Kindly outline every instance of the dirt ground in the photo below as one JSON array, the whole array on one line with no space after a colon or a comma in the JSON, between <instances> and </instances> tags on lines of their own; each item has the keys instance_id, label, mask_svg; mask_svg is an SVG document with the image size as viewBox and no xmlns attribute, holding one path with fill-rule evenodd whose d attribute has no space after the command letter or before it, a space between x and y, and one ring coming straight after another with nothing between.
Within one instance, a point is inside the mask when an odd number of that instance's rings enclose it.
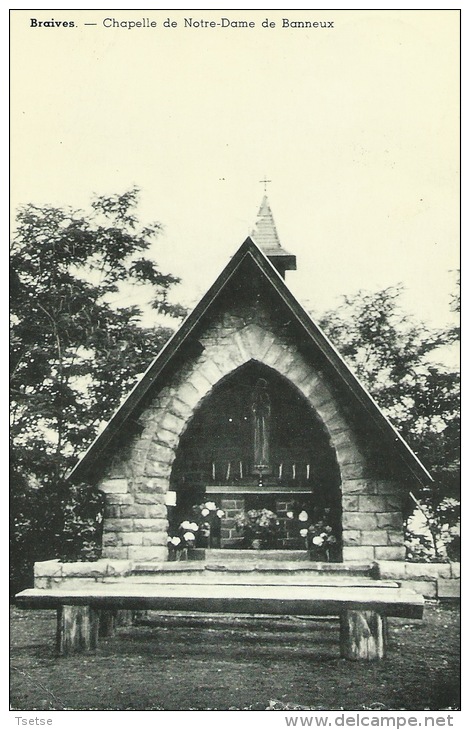
<instances>
[{"instance_id":1,"label":"dirt ground","mask_svg":"<svg viewBox=\"0 0 470 730\"><path fill-rule=\"evenodd\" d=\"M339 657L338 622L294 617L250 619L238 616L187 616L149 614L148 619L137 626L121 627L113 638L100 640L99 648L93 653L59 658L55 655L55 611L21 611L13 607L11 617L11 708L17 710L206 710L256 710L294 708L326 710L423 710L460 709L460 613L457 606L444 605L426 605L424 621L390 619L388 657L382 662L347 662Z\"/></svg>"}]
</instances>

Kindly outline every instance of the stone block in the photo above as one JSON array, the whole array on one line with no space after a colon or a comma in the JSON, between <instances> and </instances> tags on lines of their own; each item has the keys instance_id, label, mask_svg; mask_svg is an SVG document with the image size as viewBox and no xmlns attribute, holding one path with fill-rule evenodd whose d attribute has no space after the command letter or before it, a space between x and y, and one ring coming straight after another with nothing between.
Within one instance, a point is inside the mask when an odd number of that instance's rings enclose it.
<instances>
[{"instance_id":1,"label":"stone block","mask_svg":"<svg viewBox=\"0 0 470 730\"><path fill-rule=\"evenodd\" d=\"M277 363L281 360L285 353L285 349L279 342L278 338L277 338L268 349L265 355L264 359L264 363L270 367L275 367Z\"/></svg>"},{"instance_id":2,"label":"stone block","mask_svg":"<svg viewBox=\"0 0 470 730\"><path fill-rule=\"evenodd\" d=\"M324 402L321 406L320 414L323 422L327 427L329 431L331 424L335 424L336 427L339 427L341 423L344 423L337 404L334 400L330 399L328 401Z\"/></svg>"},{"instance_id":3,"label":"stone block","mask_svg":"<svg viewBox=\"0 0 470 730\"><path fill-rule=\"evenodd\" d=\"M136 545L139 546L143 544L143 532L127 532L121 534L120 539L121 537L121 544L124 546Z\"/></svg>"},{"instance_id":4,"label":"stone block","mask_svg":"<svg viewBox=\"0 0 470 730\"><path fill-rule=\"evenodd\" d=\"M300 354L297 354L296 358L293 360L291 365L286 373L286 375L290 381L297 385L297 387L311 378L314 373L311 367L305 362Z\"/></svg>"},{"instance_id":5,"label":"stone block","mask_svg":"<svg viewBox=\"0 0 470 730\"><path fill-rule=\"evenodd\" d=\"M171 412L175 415L179 417L186 423L192 413L192 409L184 402L178 398L177 394L172 397L172 398L168 407ZM214 362L214 367L217 367L215 363Z\"/></svg>"},{"instance_id":6,"label":"stone block","mask_svg":"<svg viewBox=\"0 0 470 730\"><path fill-rule=\"evenodd\" d=\"M387 530L387 544L391 546L404 545L404 536L402 530L397 530L393 531L391 530Z\"/></svg>"},{"instance_id":7,"label":"stone block","mask_svg":"<svg viewBox=\"0 0 470 730\"><path fill-rule=\"evenodd\" d=\"M145 532L149 531L166 533L168 528L168 523L167 519L134 519L134 530L140 532Z\"/></svg>"},{"instance_id":8,"label":"stone block","mask_svg":"<svg viewBox=\"0 0 470 730\"><path fill-rule=\"evenodd\" d=\"M245 362L251 359L251 351L249 347L249 343L245 341L240 332L236 332L233 338L233 341L238 349L241 357L244 362Z\"/></svg>"},{"instance_id":9,"label":"stone block","mask_svg":"<svg viewBox=\"0 0 470 730\"><path fill-rule=\"evenodd\" d=\"M357 453L353 456L351 456L351 462L345 462L337 449L337 456L343 481L362 479L367 475L367 470L364 463L360 459L362 458Z\"/></svg>"},{"instance_id":10,"label":"stone block","mask_svg":"<svg viewBox=\"0 0 470 730\"><path fill-rule=\"evenodd\" d=\"M146 517L147 506L142 504L135 504L131 505L125 505L121 506L121 514L122 518L139 518L141 519Z\"/></svg>"},{"instance_id":11,"label":"stone block","mask_svg":"<svg viewBox=\"0 0 470 730\"><path fill-rule=\"evenodd\" d=\"M62 577L90 577L94 579L98 579L103 577L106 575L107 561L102 559L95 561L79 561L63 563Z\"/></svg>"},{"instance_id":12,"label":"stone block","mask_svg":"<svg viewBox=\"0 0 470 730\"><path fill-rule=\"evenodd\" d=\"M333 408L334 406L334 401L331 394L322 381L318 380L314 384L310 384L308 390L307 398L317 412L322 422L324 421L325 409L327 414L330 403Z\"/></svg>"},{"instance_id":13,"label":"stone block","mask_svg":"<svg viewBox=\"0 0 470 730\"><path fill-rule=\"evenodd\" d=\"M373 494L373 484L371 480L367 480L359 478L357 479L348 479L343 481L343 499L345 495L369 495Z\"/></svg>"},{"instance_id":14,"label":"stone block","mask_svg":"<svg viewBox=\"0 0 470 730\"><path fill-rule=\"evenodd\" d=\"M187 382L180 386L178 390L178 399L188 406L192 411L201 399L203 393L207 392L207 383L204 379L205 384L204 389L201 394L197 387L193 383Z\"/></svg>"},{"instance_id":15,"label":"stone block","mask_svg":"<svg viewBox=\"0 0 470 730\"><path fill-rule=\"evenodd\" d=\"M158 443L152 443L151 454L149 452L149 457L154 461L158 462L160 471L162 466L166 464L171 464L174 459L175 453L173 448L167 445L163 445ZM162 476L159 471L155 474L158 476Z\"/></svg>"},{"instance_id":16,"label":"stone block","mask_svg":"<svg viewBox=\"0 0 470 730\"><path fill-rule=\"evenodd\" d=\"M196 403L207 394L212 387L213 383L207 379L204 369L195 369L188 378L186 382L191 385L197 391L198 395L198 400Z\"/></svg>"},{"instance_id":17,"label":"stone block","mask_svg":"<svg viewBox=\"0 0 470 730\"><path fill-rule=\"evenodd\" d=\"M122 560L126 560L129 556L128 555L128 547L114 547L108 546L103 548L103 556L110 559Z\"/></svg>"},{"instance_id":18,"label":"stone block","mask_svg":"<svg viewBox=\"0 0 470 730\"><path fill-rule=\"evenodd\" d=\"M437 594L439 599L459 599L461 594L460 591L460 579L450 579L438 578L437 583Z\"/></svg>"},{"instance_id":19,"label":"stone block","mask_svg":"<svg viewBox=\"0 0 470 730\"><path fill-rule=\"evenodd\" d=\"M113 532L112 533L108 533L104 532L102 540L103 547L116 547L122 545L121 533L118 534Z\"/></svg>"},{"instance_id":20,"label":"stone block","mask_svg":"<svg viewBox=\"0 0 470 730\"><path fill-rule=\"evenodd\" d=\"M355 512L359 510L359 495L343 494L342 499L342 503L343 511L348 512Z\"/></svg>"},{"instance_id":21,"label":"stone block","mask_svg":"<svg viewBox=\"0 0 470 730\"><path fill-rule=\"evenodd\" d=\"M391 512L398 512L402 513L403 509L403 503L402 494L398 493L394 495L386 495L386 511Z\"/></svg>"},{"instance_id":22,"label":"stone block","mask_svg":"<svg viewBox=\"0 0 470 730\"><path fill-rule=\"evenodd\" d=\"M43 577L60 577L62 574L62 569L63 563L60 563L58 559L52 559L54 560L42 561L34 563L34 574L35 578L40 576Z\"/></svg>"},{"instance_id":23,"label":"stone block","mask_svg":"<svg viewBox=\"0 0 470 730\"><path fill-rule=\"evenodd\" d=\"M134 523L133 519L109 519L104 521L104 529L106 533L114 532L118 533L123 532L128 532L134 530Z\"/></svg>"},{"instance_id":24,"label":"stone block","mask_svg":"<svg viewBox=\"0 0 470 730\"><path fill-rule=\"evenodd\" d=\"M387 502L385 496L369 495L365 496L361 495L359 498L359 510L362 512L379 512L383 513L388 511L387 508Z\"/></svg>"},{"instance_id":25,"label":"stone block","mask_svg":"<svg viewBox=\"0 0 470 730\"><path fill-rule=\"evenodd\" d=\"M51 587L51 578L45 577L35 577L34 582L34 588L43 589L47 589Z\"/></svg>"},{"instance_id":26,"label":"stone block","mask_svg":"<svg viewBox=\"0 0 470 730\"><path fill-rule=\"evenodd\" d=\"M153 504L146 506L146 511L145 518L150 519L167 519L167 506L164 504Z\"/></svg>"},{"instance_id":27,"label":"stone block","mask_svg":"<svg viewBox=\"0 0 470 730\"><path fill-rule=\"evenodd\" d=\"M245 350L249 358L256 357L257 353L259 353L260 347L265 337L265 330L256 324L250 323L243 327L239 332L239 336L243 342Z\"/></svg>"},{"instance_id":28,"label":"stone block","mask_svg":"<svg viewBox=\"0 0 470 730\"><path fill-rule=\"evenodd\" d=\"M110 505L106 504L104 510L104 519L116 519L121 517L121 509L119 505L113 504Z\"/></svg>"},{"instance_id":29,"label":"stone block","mask_svg":"<svg viewBox=\"0 0 470 730\"><path fill-rule=\"evenodd\" d=\"M426 580L433 578L438 578L451 579L451 567L449 563L417 563L407 562L405 568L406 576L413 579Z\"/></svg>"},{"instance_id":30,"label":"stone block","mask_svg":"<svg viewBox=\"0 0 470 730\"><path fill-rule=\"evenodd\" d=\"M403 560L405 556L405 550L404 546L375 546L374 549L374 558L379 561L386 560L396 561L399 560Z\"/></svg>"},{"instance_id":31,"label":"stone block","mask_svg":"<svg viewBox=\"0 0 470 730\"><path fill-rule=\"evenodd\" d=\"M142 491L138 491L135 495L134 503L141 505L150 505L160 503L160 497L155 495L155 493L153 493Z\"/></svg>"},{"instance_id":32,"label":"stone block","mask_svg":"<svg viewBox=\"0 0 470 730\"><path fill-rule=\"evenodd\" d=\"M200 365L200 371L211 385L212 387L222 378L224 374L217 365L211 358L205 358Z\"/></svg>"},{"instance_id":33,"label":"stone block","mask_svg":"<svg viewBox=\"0 0 470 730\"><path fill-rule=\"evenodd\" d=\"M343 529L348 530L348 529L357 530L373 530L377 528L377 524L376 515L373 513L347 512L343 512Z\"/></svg>"},{"instance_id":34,"label":"stone block","mask_svg":"<svg viewBox=\"0 0 470 730\"><path fill-rule=\"evenodd\" d=\"M388 536L386 531L380 530L366 530L361 533L362 545L381 546L388 546ZM403 538L402 538L400 544L403 544Z\"/></svg>"},{"instance_id":35,"label":"stone block","mask_svg":"<svg viewBox=\"0 0 470 730\"><path fill-rule=\"evenodd\" d=\"M164 429L173 433L179 435L184 426L185 421L180 417L167 411L164 415L160 422L160 428Z\"/></svg>"},{"instance_id":36,"label":"stone block","mask_svg":"<svg viewBox=\"0 0 470 730\"><path fill-rule=\"evenodd\" d=\"M343 558L344 562L349 562L368 561L373 560L374 555L373 554L374 548L369 546L347 546L343 548Z\"/></svg>"},{"instance_id":37,"label":"stone block","mask_svg":"<svg viewBox=\"0 0 470 730\"><path fill-rule=\"evenodd\" d=\"M153 494L166 494L169 488L169 481L167 478L155 476L154 478L150 479L146 479L142 487L142 491L138 493L144 495ZM153 501L155 501L155 497L153 497Z\"/></svg>"},{"instance_id":38,"label":"stone block","mask_svg":"<svg viewBox=\"0 0 470 730\"><path fill-rule=\"evenodd\" d=\"M168 557L168 548L161 546L132 546L128 548L129 558L134 561L145 561L149 560L156 561L166 561Z\"/></svg>"},{"instance_id":39,"label":"stone block","mask_svg":"<svg viewBox=\"0 0 470 730\"><path fill-rule=\"evenodd\" d=\"M344 546L358 546L362 545L362 538L360 530L343 530L342 538Z\"/></svg>"},{"instance_id":40,"label":"stone block","mask_svg":"<svg viewBox=\"0 0 470 730\"><path fill-rule=\"evenodd\" d=\"M144 546L167 546L167 533L160 533L146 532L141 534L141 544Z\"/></svg>"},{"instance_id":41,"label":"stone block","mask_svg":"<svg viewBox=\"0 0 470 730\"><path fill-rule=\"evenodd\" d=\"M128 479L123 478L107 479L102 480L99 484L99 489L106 494L112 493L117 494L123 494L128 492Z\"/></svg>"},{"instance_id":42,"label":"stone block","mask_svg":"<svg viewBox=\"0 0 470 730\"><path fill-rule=\"evenodd\" d=\"M433 599L437 598L437 580L432 580L424 581L412 580L408 580L403 582L403 587L412 590L421 595L425 598L429 599Z\"/></svg>"},{"instance_id":43,"label":"stone block","mask_svg":"<svg viewBox=\"0 0 470 730\"><path fill-rule=\"evenodd\" d=\"M403 529L403 516L401 512L391 512L389 513L380 513L376 515L377 519L377 526L381 528Z\"/></svg>"},{"instance_id":44,"label":"stone block","mask_svg":"<svg viewBox=\"0 0 470 730\"><path fill-rule=\"evenodd\" d=\"M106 494L106 505L114 505L118 506L124 504L134 504L134 496L128 493L124 494L108 493L110 494Z\"/></svg>"},{"instance_id":45,"label":"stone block","mask_svg":"<svg viewBox=\"0 0 470 730\"><path fill-rule=\"evenodd\" d=\"M132 570L132 563L127 560L107 560L106 577L115 576L124 576L129 574Z\"/></svg>"},{"instance_id":46,"label":"stone block","mask_svg":"<svg viewBox=\"0 0 470 730\"><path fill-rule=\"evenodd\" d=\"M460 570L460 563L458 562L453 562L449 565L451 565L451 574L453 578L460 578L461 575Z\"/></svg>"},{"instance_id":47,"label":"stone block","mask_svg":"<svg viewBox=\"0 0 470 730\"><path fill-rule=\"evenodd\" d=\"M176 448L178 441L178 436L174 433L158 425L158 426L155 432L154 441L162 447L168 447L172 452L174 448ZM174 459L174 454L172 454L171 458Z\"/></svg>"},{"instance_id":48,"label":"stone block","mask_svg":"<svg viewBox=\"0 0 470 730\"><path fill-rule=\"evenodd\" d=\"M378 563L380 576L381 579L404 580L406 577L405 569L406 571L406 563L401 560L397 561L386 561Z\"/></svg>"}]
</instances>

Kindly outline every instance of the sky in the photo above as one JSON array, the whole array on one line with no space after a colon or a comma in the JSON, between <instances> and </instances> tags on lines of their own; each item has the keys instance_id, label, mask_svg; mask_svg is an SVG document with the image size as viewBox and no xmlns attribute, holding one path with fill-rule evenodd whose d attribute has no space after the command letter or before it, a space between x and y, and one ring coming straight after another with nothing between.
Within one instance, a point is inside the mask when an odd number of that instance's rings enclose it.
<instances>
[{"instance_id":1,"label":"sky","mask_svg":"<svg viewBox=\"0 0 470 730\"><path fill-rule=\"evenodd\" d=\"M287 284L307 309L321 312L333 306L341 295L404 284L406 310L437 327L451 321L449 303L459 265L459 13L455 10L245 10L13 11L11 19L11 202L14 210L23 203L63 205L87 209L92 195L124 192L136 184L141 190L140 216L144 222L159 220L165 230L151 253L164 269L180 276L184 283L174 297L195 305L252 229L264 191L260 179L269 178L267 193L283 247L297 255L298 271L287 273ZM254 22L256 27L199 27L195 21L221 21ZM74 22L74 27L32 27L31 19ZM300 22L333 23L333 27L306 28L291 26ZM104 27L143 20L157 27ZM163 27L168 17L177 27ZM266 19L276 27L262 27Z\"/></svg>"}]
</instances>

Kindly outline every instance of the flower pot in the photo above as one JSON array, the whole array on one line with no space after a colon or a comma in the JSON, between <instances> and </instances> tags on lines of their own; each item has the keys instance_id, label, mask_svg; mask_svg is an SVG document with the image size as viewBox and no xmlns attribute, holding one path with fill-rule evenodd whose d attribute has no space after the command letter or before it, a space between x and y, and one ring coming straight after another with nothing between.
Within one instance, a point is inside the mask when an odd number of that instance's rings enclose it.
<instances>
[{"instance_id":1,"label":"flower pot","mask_svg":"<svg viewBox=\"0 0 470 730\"><path fill-rule=\"evenodd\" d=\"M188 550L187 555L187 560L190 561L204 561L205 559L205 548L193 548Z\"/></svg>"},{"instance_id":2,"label":"flower pot","mask_svg":"<svg viewBox=\"0 0 470 730\"><path fill-rule=\"evenodd\" d=\"M328 549L324 547L320 546L311 546L309 549L309 560L317 562L328 562L329 558Z\"/></svg>"}]
</instances>

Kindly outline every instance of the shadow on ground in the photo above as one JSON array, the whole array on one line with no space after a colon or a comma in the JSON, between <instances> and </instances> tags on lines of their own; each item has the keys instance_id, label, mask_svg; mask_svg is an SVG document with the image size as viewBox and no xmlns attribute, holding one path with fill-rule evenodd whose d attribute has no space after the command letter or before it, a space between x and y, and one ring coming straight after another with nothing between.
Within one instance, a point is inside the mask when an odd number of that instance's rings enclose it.
<instances>
[{"instance_id":1,"label":"shadow on ground","mask_svg":"<svg viewBox=\"0 0 470 730\"><path fill-rule=\"evenodd\" d=\"M151 612L148 619L135 626L120 628L114 637L102 640L96 652L60 658L54 654L55 611L12 611L11 626L12 649L11 708L18 710L104 709L135 710L241 709L262 710L293 705L326 710L394 709L423 710L459 709L460 703L460 666L459 609L454 606L426 606L424 621L390 620L388 656L383 662L347 662L339 657L338 622L297 617L248 619L240 616L219 616L157 615Z\"/></svg>"}]
</instances>

